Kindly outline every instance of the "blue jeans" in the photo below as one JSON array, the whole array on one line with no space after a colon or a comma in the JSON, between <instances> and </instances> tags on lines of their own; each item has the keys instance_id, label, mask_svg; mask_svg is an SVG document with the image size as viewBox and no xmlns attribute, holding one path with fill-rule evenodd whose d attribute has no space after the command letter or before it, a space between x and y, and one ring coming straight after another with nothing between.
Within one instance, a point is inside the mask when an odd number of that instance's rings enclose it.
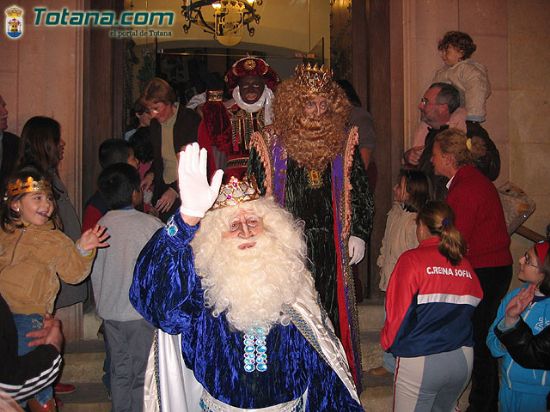
<instances>
[{"instance_id":1,"label":"blue jeans","mask_svg":"<svg viewBox=\"0 0 550 412\"><path fill-rule=\"evenodd\" d=\"M18 338L18 355L21 356L33 351L36 347L29 347L27 344L32 340L24 336L29 332L42 328L43 324L43 316L36 314L27 315L21 314L14 314L13 317L17 330ZM53 398L53 387L49 386L34 394L35 399L42 404L44 404L48 401ZM26 402L23 402L22 405L25 406Z\"/></svg>"}]
</instances>

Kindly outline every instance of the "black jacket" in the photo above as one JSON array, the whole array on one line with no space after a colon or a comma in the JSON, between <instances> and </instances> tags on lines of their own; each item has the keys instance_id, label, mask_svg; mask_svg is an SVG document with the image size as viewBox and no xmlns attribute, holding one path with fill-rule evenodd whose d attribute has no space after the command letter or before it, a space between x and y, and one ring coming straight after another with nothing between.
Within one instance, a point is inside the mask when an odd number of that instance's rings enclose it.
<instances>
[{"instance_id":1,"label":"black jacket","mask_svg":"<svg viewBox=\"0 0 550 412\"><path fill-rule=\"evenodd\" d=\"M16 328L11 311L2 296L0 294L0 352L1 356L0 367L0 390L17 400L24 400L45 387L52 384L59 374L62 358L53 345L40 345L24 356L18 356L18 341Z\"/></svg>"},{"instance_id":2,"label":"black jacket","mask_svg":"<svg viewBox=\"0 0 550 412\"><path fill-rule=\"evenodd\" d=\"M2 139L2 155L0 171L0 190L2 197L4 193L4 186L9 175L14 171L15 163L17 159L18 155L19 143L19 137L11 133L4 131Z\"/></svg>"},{"instance_id":3,"label":"black jacket","mask_svg":"<svg viewBox=\"0 0 550 412\"><path fill-rule=\"evenodd\" d=\"M504 332L495 327L495 334L511 355L514 361L525 368L550 370L550 326L545 328L538 335L533 335L532 329L520 318L515 327Z\"/></svg>"},{"instance_id":4,"label":"black jacket","mask_svg":"<svg viewBox=\"0 0 550 412\"><path fill-rule=\"evenodd\" d=\"M149 127L154 156L151 169L154 173L154 191L152 201L153 206L156 202L169 187L179 192L177 182L164 182L163 177L164 166L162 156L162 126L156 119L152 119ZM201 120L200 116L192 110L185 108L185 105L180 104L173 130L173 144L175 154L179 153L186 145L197 141L198 126ZM160 215L161 220L165 221L179 208L180 204L178 199L169 211Z\"/></svg>"}]
</instances>

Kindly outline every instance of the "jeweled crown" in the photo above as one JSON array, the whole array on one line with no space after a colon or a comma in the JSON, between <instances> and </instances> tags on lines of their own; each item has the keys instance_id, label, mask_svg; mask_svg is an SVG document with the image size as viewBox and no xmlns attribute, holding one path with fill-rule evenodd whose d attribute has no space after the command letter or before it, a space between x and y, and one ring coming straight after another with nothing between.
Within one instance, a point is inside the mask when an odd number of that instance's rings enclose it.
<instances>
[{"instance_id":1,"label":"jeweled crown","mask_svg":"<svg viewBox=\"0 0 550 412\"><path fill-rule=\"evenodd\" d=\"M49 181L42 179L38 181L34 180L30 175L25 181L18 179L13 183L9 183L7 189L7 197L14 197L24 193L27 193L41 191L52 191L52 187Z\"/></svg>"},{"instance_id":2,"label":"jeweled crown","mask_svg":"<svg viewBox=\"0 0 550 412\"><path fill-rule=\"evenodd\" d=\"M331 69L323 65L319 66L316 64L312 66L311 63L298 65L295 69L296 79L299 84L306 88L313 93L328 92L331 86L333 73Z\"/></svg>"},{"instance_id":3,"label":"jeweled crown","mask_svg":"<svg viewBox=\"0 0 550 412\"><path fill-rule=\"evenodd\" d=\"M260 193L254 176L247 178L245 177L241 180L233 176L229 179L229 183L221 186L218 197L211 209L217 209L229 206L236 206L242 203L260 198Z\"/></svg>"}]
</instances>

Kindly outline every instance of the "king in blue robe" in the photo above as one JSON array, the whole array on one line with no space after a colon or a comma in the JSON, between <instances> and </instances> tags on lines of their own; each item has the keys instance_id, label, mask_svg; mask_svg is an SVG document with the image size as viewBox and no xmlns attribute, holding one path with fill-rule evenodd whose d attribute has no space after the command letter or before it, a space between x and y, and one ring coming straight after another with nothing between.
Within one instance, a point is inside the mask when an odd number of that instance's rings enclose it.
<instances>
[{"instance_id":1,"label":"king in blue robe","mask_svg":"<svg viewBox=\"0 0 550 412\"><path fill-rule=\"evenodd\" d=\"M298 231L290 214L282 209L271 199L260 199L256 185L235 180L224 186L216 198L222 179L213 178L211 187L206 180L206 153L193 144L183 154L191 170L180 166L179 177L181 199L191 198L185 194L194 189L190 207L183 200L181 213L176 213L166 226L158 231L144 248L138 259L130 292L130 300L143 317L160 330L150 355L149 386L146 390L146 410L179 411L241 410L290 411L362 411L341 343L336 337L326 314L320 306L311 276L303 264L295 266L305 273L299 285L294 281L289 285L290 294L278 282L271 291L284 296L274 317L257 302L253 285L250 289L251 319L243 326L228 299L212 297L218 289L206 272L212 268L221 245L230 248L239 244L237 255L243 257L259 248L263 237L277 237L277 232L287 225L290 233ZM216 200L214 207L199 224L206 207L203 202L202 211L192 203L202 196L196 194L196 182L202 178L213 195L210 205ZM243 276L241 287L245 290L265 270L255 265L251 276ZM205 239L216 239L220 242L208 253L208 247L199 246L192 241L201 236ZM227 232L217 233L213 229L219 221L227 225ZM291 236L305 246L302 233ZM285 239L281 243L292 245L293 239ZM267 259L265 267L275 266ZM230 237L241 243L232 243ZM277 221L270 225L270 218Z\"/></svg>"}]
</instances>

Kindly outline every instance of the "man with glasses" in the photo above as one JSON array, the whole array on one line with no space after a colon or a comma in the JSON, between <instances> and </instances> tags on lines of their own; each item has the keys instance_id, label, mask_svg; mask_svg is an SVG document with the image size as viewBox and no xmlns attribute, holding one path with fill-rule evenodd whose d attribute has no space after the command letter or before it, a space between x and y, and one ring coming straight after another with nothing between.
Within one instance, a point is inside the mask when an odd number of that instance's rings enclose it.
<instances>
[{"instance_id":1,"label":"man with glasses","mask_svg":"<svg viewBox=\"0 0 550 412\"><path fill-rule=\"evenodd\" d=\"M405 162L408 166L417 168L425 173L432 183L434 199L443 200L447 192L446 186L448 179L441 176L435 176L431 161L434 139L439 132L448 128L451 116L460 106L460 93L453 85L445 83L433 83L428 89L420 101L418 106L421 116L421 120L430 126L423 146L415 146L405 152L404 157ZM500 171L500 159L498 150L486 131L478 122L466 121L466 133L468 137L478 136L484 140L487 151L486 155L476 161L476 167L492 181L496 180Z\"/></svg>"}]
</instances>

